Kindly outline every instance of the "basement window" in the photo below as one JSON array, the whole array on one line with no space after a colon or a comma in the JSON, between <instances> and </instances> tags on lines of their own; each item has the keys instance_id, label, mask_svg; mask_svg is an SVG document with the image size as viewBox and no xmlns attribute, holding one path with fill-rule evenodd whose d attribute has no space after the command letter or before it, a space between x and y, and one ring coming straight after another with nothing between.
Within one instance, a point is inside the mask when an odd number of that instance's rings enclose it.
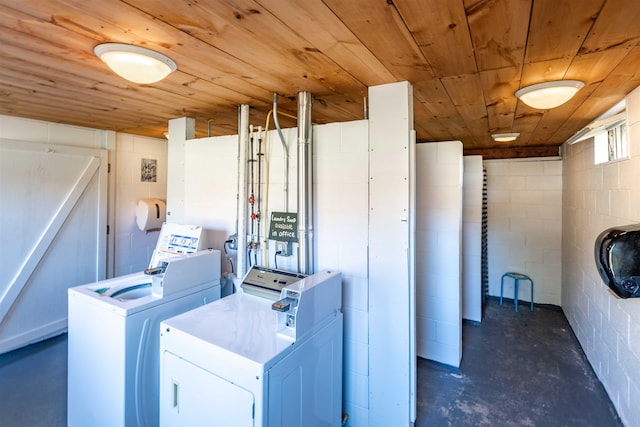
<instances>
[{"instance_id":1,"label":"basement window","mask_svg":"<svg viewBox=\"0 0 640 427\"><path fill-rule=\"evenodd\" d=\"M609 128L604 131L599 133L594 136L594 156L595 164L599 164L622 159L628 158L628 153L627 132L626 123L623 122L613 127Z\"/></svg>"}]
</instances>

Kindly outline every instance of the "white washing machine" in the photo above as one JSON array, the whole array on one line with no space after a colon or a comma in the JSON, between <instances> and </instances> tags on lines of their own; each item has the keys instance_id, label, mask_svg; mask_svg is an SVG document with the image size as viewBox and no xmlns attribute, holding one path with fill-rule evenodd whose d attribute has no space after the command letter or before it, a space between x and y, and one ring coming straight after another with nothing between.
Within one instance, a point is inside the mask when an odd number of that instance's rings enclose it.
<instances>
[{"instance_id":1,"label":"white washing machine","mask_svg":"<svg viewBox=\"0 0 640 427\"><path fill-rule=\"evenodd\" d=\"M163 320L220 298L220 251L212 250L193 252L199 244L191 236L168 232L162 234L155 254L147 274L139 273L71 288L68 292L68 400L67 417L69 426L158 426L159 352L159 324ZM166 228L175 231L173 224Z\"/></svg>"},{"instance_id":2,"label":"white washing machine","mask_svg":"<svg viewBox=\"0 0 640 427\"><path fill-rule=\"evenodd\" d=\"M340 426L342 414L342 352L343 318L341 311L341 277L339 273L325 271L306 277L283 271L254 267L247 275L238 293L161 322L160 331L160 426L166 426L275 427Z\"/></svg>"}]
</instances>

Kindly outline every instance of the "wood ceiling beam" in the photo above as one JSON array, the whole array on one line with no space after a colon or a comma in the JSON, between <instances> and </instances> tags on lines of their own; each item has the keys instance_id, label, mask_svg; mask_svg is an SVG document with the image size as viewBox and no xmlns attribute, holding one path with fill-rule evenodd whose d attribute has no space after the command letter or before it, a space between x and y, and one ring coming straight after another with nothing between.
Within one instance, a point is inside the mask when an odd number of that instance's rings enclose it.
<instances>
[{"instance_id":1,"label":"wood ceiling beam","mask_svg":"<svg viewBox=\"0 0 640 427\"><path fill-rule=\"evenodd\" d=\"M529 146L507 147L494 147L472 148L464 148L463 155L481 155L483 160L502 159L534 158L539 157L557 157L560 155L559 146L545 145L543 146Z\"/></svg>"}]
</instances>

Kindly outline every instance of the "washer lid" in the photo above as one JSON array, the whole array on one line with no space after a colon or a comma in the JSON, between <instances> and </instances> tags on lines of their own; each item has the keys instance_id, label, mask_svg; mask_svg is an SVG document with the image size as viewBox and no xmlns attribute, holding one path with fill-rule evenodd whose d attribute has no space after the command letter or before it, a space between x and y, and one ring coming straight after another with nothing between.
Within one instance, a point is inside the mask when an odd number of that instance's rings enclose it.
<instances>
[{"instance_id":1,"label":"washer lid","mask_svg":"<svg viewBox=\"0 0 640 427\"><path fill-rule=\"evenodd\" d=\"M178 298L207 289L213 289L219 285L219 281L213 283L208 282L165 297L154 295L151 291L152 287L146 288L145 286L149 281L149 277L141 272L75 287L67 289L69 297L75 297L102 309L112 312L121 316L128 316Z\"/></svg>"}]
</instances>

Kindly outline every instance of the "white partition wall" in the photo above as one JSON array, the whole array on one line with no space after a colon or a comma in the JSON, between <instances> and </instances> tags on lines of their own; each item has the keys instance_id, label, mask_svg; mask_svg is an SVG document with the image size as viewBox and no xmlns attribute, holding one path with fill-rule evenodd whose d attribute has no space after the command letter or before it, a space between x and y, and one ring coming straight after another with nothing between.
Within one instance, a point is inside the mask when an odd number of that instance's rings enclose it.
<instances>
[{"instance_id":1,"label":"white partition wall","mask_svg":"<svg viewBox=\"0 0 640 427\"><path fill-rule=\"evenodd\" d=\"M349 426L369 426L369 347L368 224L368 187L369 130L368 121L358 121L313 126L315 173L314 183L315 205L316 257L317 269L340 270L343 280L344 348L343 403ZM209 246L222 250L226 238L234 233L237 209L238 135L196 139L179 138L175 147L184 151L177 157L185 162L172 170L182 170L183 176L177 178L180 183L174 194L179 195L179 200L169 200L168 205L182 212L182 221L201 224L205 229ZM268 212L285 210L284 173L284 153L276 131L269 131L267 150L269 157L269 179ZM291 156L289 162L289 206L296 206L296 129L282 129ZM293 271L297 268L296 250L293 255L287 257L277 256L277 268ZM236 251L230 251L232 259L222 259L223 272L232 273ZM269 241L268 265L275 268L274 243ZM170 121L170 128L187 129L183 124L185 118Z\"/></svg>"},{"instance_id":2,"label":"white partition wall","mask_svg":"<svg viewBox=\"0 0 640 427\"><path fill-rule=\"evenodd\" d=\"M168 132L168 150L167 189L167 210L166 212L167 222L187 224L184 217L185 190L186 192L185 182L187 171L185 168L185 156L187 140L192 140L195 136L195 119L191 118L181 118L169 121Z\"/></svg>"},{"instance_id":3,"label":"white partition wall","mask_svg":"<svg viewBox=\"0 0 640 427\"><path fill-rule=\"evenodd\" d=\"M314 126L314 141L315 177L314 191L316 208L314 229L315 233L317 270L336 270L341 272L343 284L344 342L343 371L343 411L349 415L347 426L369 426L369 401L370 373L369 338L370 334L369 317L368 245L369 241L368 224L369 209L368 198L369 123L365 120Z\"/></svg>"},{"instance_id":4,"label":"white partition wall","mask_svg":"<svg viewBox=\"0 0 640 427\"><path fill-rule=\"evenodd\" d=\"M343 410L348 415L346 426L409 426L415 419L415 342L412 263L413 259L413 189L413 156L411 86L406 82L373 88L370 97L371 119L313 126L315 223L314 236L317 269L339 270L343 279L344 346L343 391ZM190 139L188 118L170 120L168 197L167 208L185 222L202 224L207 232L210 246L221 250L225 238L234 233L237 208L237 136ZM266 150L269 160L269 182L268 205L262 215L269 219L269 213L285 211L284 152L276 132L270 131ZM289 148L289 207L296 210L296 129L283 129L284 138ZM295 244L293 256L277 258L277 268L294 271L297 267ZM270 267L275 267L274 243L270 241L267 261ZM231 272L230 260L223 260L223 271Z\"/></svg>"},{"instance_id":5,"label":"white partition wall","mask_svg":"<svg viewBox=\"0 0 640 427\"><path fill-rule=\"evenodd\" d=\"M369 91L370 110L369 150L370 183L369 192L369 325L370 347L369 357L370 369L370 426L406 426L415 421L415 292L414 262L414 205L415 139L413 131L412 86L406 82L371 87Z\"/></svg>"},{"instance_id":6,"label":"white partition wall","mask_svg":"<svg viewBox=\"0 0 640 427\"><path fill-rule=\"evenodd\" d=\"M482 239L482 214L483 192L483 169L482 156L464 156L463 189L463 219L462 242L463 265L462 276L462 318L477 322L482 322L482 292L481 285Z\"/></svg>"},{"instance_id":7,"label":"white partition wall","mask_svg":"<svg viewBox=\"0 0 640 427\"><path fill-rule=\"evenodd\" d=\"M463 166L462 143L457 141L418 144L416 148L416 317L416 343L418 356L459 368L462 355L461 300L462 238L462 200Z\"/></svg>"}]
</instances>

